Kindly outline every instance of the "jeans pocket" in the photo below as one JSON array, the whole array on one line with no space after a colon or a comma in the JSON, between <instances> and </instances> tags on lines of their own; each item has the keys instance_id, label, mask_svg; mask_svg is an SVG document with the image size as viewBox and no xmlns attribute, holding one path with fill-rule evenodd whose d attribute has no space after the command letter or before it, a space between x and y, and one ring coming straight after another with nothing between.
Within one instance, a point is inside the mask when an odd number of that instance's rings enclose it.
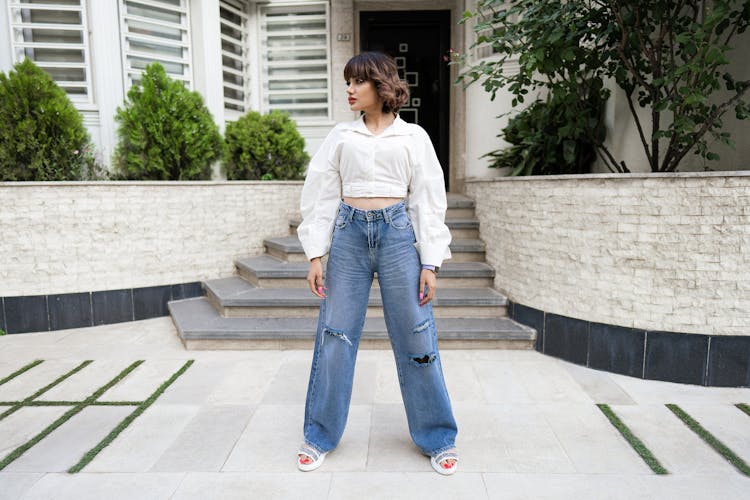
<instances>
[{"instance_id":1,"label":"jeans pocket","mask_svg":"<svg viewBox=\"0 0 750 500\"><path fill-rule=\"evenodd\" d=\"M345 228L348 222L348 218L344 215L346 214L339 214L335 222L335 228L339 230Z\"/></svg>"},{"instance_id":2,"label":"jeans pocket","mask_svg":"<svg viewBox=\"0 0 750 500\"><path fill-rule=\"evenodd\" d=\"M391 219L391 226L399 230L403 230L410 229L412 226L411 221L408 216L407 212L400 212Z\"/></svg>"}]
</instances>

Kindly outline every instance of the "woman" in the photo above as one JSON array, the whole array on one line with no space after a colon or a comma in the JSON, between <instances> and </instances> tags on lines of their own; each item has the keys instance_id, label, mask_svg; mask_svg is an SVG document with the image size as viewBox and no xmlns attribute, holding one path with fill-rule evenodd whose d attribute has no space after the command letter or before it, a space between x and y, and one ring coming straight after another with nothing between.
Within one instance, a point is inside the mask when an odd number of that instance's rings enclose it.
<instances>
[{"instance_id":1,"label":"woman","mask_svg":"<svg viewBox=\"0 0 750 500\"><path fill-rule=\"evenodd\" d=\"M312 293L322 298L305 410L304 443L298 453L298 467L305 472L319 468L327 452L335 448L341 438L348 414L357 349L363 327L373 275L377 273L383 305L385 320L394 354L411 437L424 454L430 456L433 469L445 476L456 472L458 459L455 449L456 426L442 373L431 301L435 293L438 270L444 258L450 258L450 233L444 221L447 206L443 173L428 135L419 125L405 123L396 113L409 99L407 84L400 80L395 62L385 54L370 52L353 57L344 69L350 110L363 113L357 121L339 124L331 131L309 165L301 199L302 222L297 232L310 265L307 279ZM322 257L327 253L328 259L324 286Z\"/></svg>"}]
</instances>

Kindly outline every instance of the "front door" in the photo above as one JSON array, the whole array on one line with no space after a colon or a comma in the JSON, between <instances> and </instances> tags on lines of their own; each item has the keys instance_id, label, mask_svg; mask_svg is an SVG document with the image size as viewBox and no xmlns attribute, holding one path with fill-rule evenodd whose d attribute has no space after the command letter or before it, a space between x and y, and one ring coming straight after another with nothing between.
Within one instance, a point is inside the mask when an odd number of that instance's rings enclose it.
<instances>
[{"instance_id":1,"label":"front door","mask_svg":"<svg viewBox=\"0 0 750 500\"><path fill-rule=\"evenodd\" d=\"M449 50L450 36L450 11L399 11L377 12L364 11L360 13L361 51L381 51L395 58L401 78L408 82L410 89L410 102L400 110L400 116L406 121L419 124L429 134L443 168L446 190L449 182L449 101L451 83L448 65L443 58Z\"/></svg>"}]
</instances>

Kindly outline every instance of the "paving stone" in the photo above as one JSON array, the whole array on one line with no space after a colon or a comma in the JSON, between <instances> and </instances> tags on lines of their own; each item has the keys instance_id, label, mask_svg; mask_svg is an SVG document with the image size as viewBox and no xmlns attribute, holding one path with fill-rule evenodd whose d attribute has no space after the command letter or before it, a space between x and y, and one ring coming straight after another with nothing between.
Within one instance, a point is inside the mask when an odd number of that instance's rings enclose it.
<instances>
[{"instance_id":1,"label":"paving stone","mask_svg":"<svg viewBox=\"0 0 750 500\"><path fill-rule=\"evenodd\" d=\"M492 473L483 475L489 498L494 499L565 500L597 500L601 499L614 500L645 500L667 498L682 498L673 496L657 497L649 494L649 490L643 483L643 476L607 474L541 474L537 473L521 474L504 474Z\"/></svg>"},{"instance_id":2,"label":"paving stone","mask_svg":"<svg viewBox=\"0 0 750 500\"><path fill-rule=\"evenodd\" d=\"M543 404L539 405L552 429L576 468L578 472L593 474L598 473L622 473L639 474L651 472L648 467L595 405L591 404L586 405L567 403Z\"/></svg>"},{"instance_id":3,"label":"paving stone","mask_svg":"<svg viewBox=\"0 0 750 500\"><path fill-rule=\"evenodd\" d=\"M5 457L14 450L28 441L44 429L67 411L70 407L23 407L0 421L0 459Z\"/></svg>"},{"instance_id":4,"label":"paving stone","mask_svg":"<svg viewBox=\"0 0 750 500\"><path fill-rule=\"evenodd\" d=\"M523 382L523 380L526 374L519 371L515 363L511 361L483 361L479 360L474 363L474 367L480 382L485 400L489 403L507 403L511 402L524 403L534 402Z\"/></svg>"},{"instance_id":5,"label":"paving stone","mask_svg":"<svg viewBox=\"0 0 750 500\"><path fill-rule=\"evenodd\" d=\"M367 465L367 470L377 472L419 472L432 471L429 460L414 444L410 436L403 404L375 404L373 410Z\"/></svg>"},{"instance_id":6,"label":"paving stone","mask_svg":"<svg viewBox=\"0 0 750 500\"><path fill-rule=\"evenodd\" d=\"M635 400L610 378L608 373L565 362L560 362L591 400L598 404L635 404Z\"/></svg>"},{"instance_id":7,"label":"paving stone","mask_svg":"<svg viewBox=\"0 0 750 500\"><path fill-rule=\"evenodd\" d=\"M681 408L727 446L747 463L750 464L750 418L733 404L700 404L693 403L681 405Z\"/></svg>"},{"instance_id":8,"label":"paving stone","mask_svg":"<svg viewBox=\"0 0 750 500\"><path fill-rule=\"evenodd\" d=\"M222 471L235 472L254 470L260 472L292 472L297 471L295 453L302 441L302 430L304 415L304 403L297 405L262 405L256 410L226 461Z\"/></svg>"},{"instance_id":9,"label":"paving stone","mask_svg":"<svg viewBox=\"0 0 750 500\"><path fill-rule=\"evenodd\" d=\"M304 404L308 384L312 355L310 360L284 360L267 388L264 396L262 400L262 404L294 404L292 405Z\"/></svg>"},{"instance_id":10,"label":"paving stone","mask_svg":"<svg viewBox=\"0 0 750 500\"><path fill-rule=\"evenodd\" d=\"M187 473L171 500L203 500L210 499L233 500L246 500L250 498L257 498L265 500L285 500L293 498L324 499L328 494L332 475L319 471L312 474L302 474L297 471L291 473L268 473L246 472L230 473L226 472L216 473Z\"/></svg>"},{"instance_id":11,"label":"paving stone","mask_svg":"<svg viewBox=\"0 0 750 500\"><path fill-rule=\"evenodd\" d=\"M33 486L43 475L42 473L14 473L0 472L0 500L14 500L21 498L22 494Z\"/></svg>"},{"instance_id":12,"label":"paving stone","mask_svg":"<svg viewBox=\"0 0 750 500\"><path fill-rule=\"evenodd\" d=\"M364 497L371 498L402 500L412 500L426 498L433 500L462 498L476 500L488 498L483 479L481 474L469 473L460 473L449 478L440 476L430 469L430 472L382 472L376 473L368 472L338 473L333 475L328 500L340 499L345 500Z\"/></svg>"},{"instance_id":13,"label":"paving stone","mask_svg":"<svg viewBox=\"0 0 750 500\"><path fill-rule=\"evenodd\" d=\"M19 401L28 397L79 365L82 361L56 360L48 360L38 365L0 386L0 401ZM80 375L89 367L85 367L73 377Z\"/></svg>"},{"instance_id":14,"label":"paving stone","mask_svg":"<svg viewBox=\"0 0 750 500\"><path fill-rule=\"evenodd\" d=\"M655 405L619 406L611 406L620 418L646 445L665 468L675 474L731 473L735 471L734 467L724 459L691 430L667 408L663 405Z\"/></svg>"},{"instance_id":15,"label":"paving stone","mask_svg":"<svg viewBox=\"0 0 750 500\"><path fill-rule=\"evenodd\" d=\"M10 357L6 358L0 350L0 356L2 356L0 363L0 380L10 375L33 361L32 359L25 359L21 358L11 359ZM0 341L0 348L5 347ZM30 369L32 370L40 365L38 365Z\"/></svg>"},{"instance_id":16,"label":"paving stone","mask_svg":"<svg viewBox=\"0 0 750 500\"><path fill-rule=\"evenodd\" d=\"M609 374L610 378L624 390L637 404L694 403L733 403L750 400L750 389L744 388L705 387L694 385L652 380L646 380L615 374Z\"/></svg>"},{"instance_id":17,"label":"paving stone","mask_svg":"<svg viewBox=\"0 0 750 500\"><path fill-rule=\"evenodd\" d=\"M134 370L103 394L98 400L101 401L144 401L157 389L185 364L185 360L163 359L150 359L141 364Z\"/></svg>"},{"instance_id":18,"label":"paving stone","mask_svg":"<svg viewBox=\"0 0 750 500\"><path fill-rule=\"evenodd\" d=\"M165 451L170 447L177 437L197 413L200 408L196 405L166 405L164 406L152 406L134 420L110 445L105 448L84 468L84 472L144 472L149 471Z\"/></svg>"},{"instance_id":19,"label":"paving stone","mask_svg":"<svg viewBox=\"0 0 750 500\"><path fill-rule=\"evenodd\" d=\"M255 409L253 406L237 405L222 405L220 406L203 406L151 469L151 471L162 472L207 471L219 471L251 417Z\"/></svg>"},{"instance_id":20,"label":"paving stone","mask_svg":"<svg viewBox=\"0 0 750 500\"><path fill-rule=\"evenodd\" d=\"M561 402L570 403L575 402L590 405L592 400L564 367L561 362L550 363L545 360L521 362L512 363L513 369L524 386L531 400L537 402Z\"/></svg>"},{"instance_id":21,"label":"paving stone","mask_svg":"<svg viewBox=\"0 0 750 500\"><path fill-rule=\"evenodd\" d=\"M575 472L575 466L558 439L546 418L543 410L537 404L524 404L513 403L507 404L490 406L495 424L504 446L507 450L516 472L527 473L568 473ZM463 433L459 428L459 437Z\"/></svg>"},{"instance_id":22,"label":"paving stone","mask_svg":"<svg viewBox=\"0 0 750 500\"><path fill-rule=\"evenodd\" d=\"M231 370L233 365L225 362L196 361L176 380L168 387L156 401L153 405L178 404L203 404L216 389L217 385L221 383Z\"/></svg>"},{"instance_id":23,"label":"paving stone","mask_svg":"<svg viewBox=\"0 0 750 500\"><path fill-rule=\"evenodd\" d=\"M728 475L699 473L700 474L672 474L665 476L659 476L653 475L642 477L642 481L650 496L655 499L679 499L702 500L735 499L747 499L750 486L750 479L739 474Z\"/></svg>"},{"instance_id":24,"label":"paving stone","mask_svg":"<svg viewBox=\"0 0 750 500\"><path fill-rule=\"evenodd\" d=\"M184 474L134 474L124 473L94 474L80 473L76 474L60 473L50 473L45 475L24 494L23 500L47 500L51 499L60 500L145 500L149 499L158 500L169 498L177 488L183 478Z\"/></svg>"},{"instance_id":25,"label":"paving stone","mask_svg":"<svg viewBox=\"0 0 750 500\"><path fill-rule=\"evenodd\" d=\"M133 407L100 407L86 407L6 467L8 472L64 472L75 464L91 449L95 446L132 411Z\"/></svg>"},{"instance_id":26,"label":"paving stone","mask_svg":"<svg viewBox=\"0 0 750 500\"><path fill-rule=\"evenodd\" d=\"M372 405L351 405L345 430L339 445L326 458L321 470L325 471L346 472L367 470L368 464L368 452L370 437L370 427L372 419Z\"/></svg>"},{"instance_id":27,"label":"paving stone","mask_svg":"<svg viewBox=\"0 0 750 500\"><path fill-rule=\"evenodd\" d=\"M263 351L254 354L265 354L264 358L260 359L241 360L232 363L226 374L216 385L214 389L208 396L206 400L206 404L258 404L262 401L271 382L279 369L283 356L279 351Z\"/></svg>"},{"instance_id":28,"label":"paving stone","mask_svg":"<svg viewBox=\"0 0 750 500\"><path fill-rule=\"evenodd\" d=\"M512 472L516 470L514 461L511 456L503 429L491 408L486 405L475 403L453 403L453 410L459 429L456 443L460 458L460 472Z\"/></svg>"},{"instance_id":29,"label":"paving stone","mask_svg":"<svg viewBox=\"0 0 750 500\"><path fill-rule=\"evenodd\" d=\"M443 350L440 352L441 362L448 391L452 404L466 401L475 403L484 402L482 387L472 362L460 362L451 356L452 351L448 350Z\"/></svg>"},{"instance_id":30,"label":"paving stone","mask_svg":"<svg viewBox=\"0 0 750 500\"><path fill-rule=\"evenodd\" d=\"M95 361L87 366L81 371L70 377L41 396L36 400L43 401L80 401L84 400L101 387L108 383L121 372L129 366L134 361L120 360L115 360L111 361Z\"/></svg>"}]
</instances>

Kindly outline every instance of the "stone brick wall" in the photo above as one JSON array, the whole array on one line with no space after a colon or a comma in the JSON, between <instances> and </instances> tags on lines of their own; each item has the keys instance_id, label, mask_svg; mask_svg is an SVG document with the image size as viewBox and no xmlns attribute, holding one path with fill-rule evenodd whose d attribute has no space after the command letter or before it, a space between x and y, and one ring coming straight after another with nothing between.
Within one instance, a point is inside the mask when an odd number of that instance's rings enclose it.
<instances>
[{"instance_id":1,"label":"stone brick wall","mask_svg":"<svg viewBox=\"0 0 750 500\"><path fill-rule=\"evenodd\" d=\"M198 281L231 275L234 271L233 260L238 256L262 253L264 238L288 234L289 219L297 216L302 182L146 182L0 183L0 296L12 296L109 290Z\"/></svg>"},{"instance_id":2,"label":"stone brick wall","mask_svg":"<svg viewBox=\"0 0 750 500\"><path fill-rule=\"evenodd\" d=\"M482 240L487 244L487 260L496 270L495 286L506 293L512 301L548 312L591 321L635 328L716 335L750 335L750 172L563 176L468 181L467 194L476 200Z\"/></svg>"}]
</instances>

